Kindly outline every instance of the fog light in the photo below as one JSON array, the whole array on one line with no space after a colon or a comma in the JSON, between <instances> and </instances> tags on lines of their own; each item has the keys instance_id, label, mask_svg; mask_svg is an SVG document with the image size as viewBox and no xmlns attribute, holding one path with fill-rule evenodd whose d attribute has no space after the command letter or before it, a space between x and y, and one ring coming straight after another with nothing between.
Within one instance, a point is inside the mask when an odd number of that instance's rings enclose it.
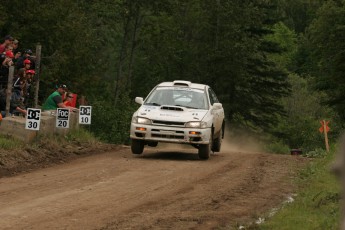
<instances>
[{"instance_id":1,"label":"fog light","mask_svg":"<svg viewBox=\"0 0 345 230\"><path fill-rule=\"evenodd\" d=\"M200 135L202 133L200 132L194 131L190 131L189 134L194 135Z\"/></svg>"},{"instance_id":2,"label":"fog light","mask_svg":"<svg viewBox=\"0 0 345 230\"><path fill-rule=\"evenodd\" d=\"M136 130L142 131L146 131L146 128L140 127L136 127Z\"/></svg>"}]
</instances>

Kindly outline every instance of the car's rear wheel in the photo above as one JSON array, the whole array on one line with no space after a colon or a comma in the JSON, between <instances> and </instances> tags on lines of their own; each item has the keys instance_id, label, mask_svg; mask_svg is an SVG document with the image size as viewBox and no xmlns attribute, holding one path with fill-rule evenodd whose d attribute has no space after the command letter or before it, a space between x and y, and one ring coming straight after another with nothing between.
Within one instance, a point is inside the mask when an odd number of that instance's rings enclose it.
<instances>
[{"instance_id":1,"label":"car's rear wheel","mask_svg":"<svg viewBox=\"0 0 345 230\"><path fill-rule=\"evenodd\" d=\"M143 152L144 146L144 141L135 139L132 139L131 142L131 149L133 154L141 154Z\"/></svg>"},{"instance_id":2,"label":"car's rear wheel","mask_svg":"<svg viewBox=\"0 0 345 230\"><path fill-rule=\"evenodd\" d=\"M212 151L215 152L219 152L221 148L222 140L223 130L221 127L218 138L215 139L212 145Z\"/></svg>"}]
</instances>

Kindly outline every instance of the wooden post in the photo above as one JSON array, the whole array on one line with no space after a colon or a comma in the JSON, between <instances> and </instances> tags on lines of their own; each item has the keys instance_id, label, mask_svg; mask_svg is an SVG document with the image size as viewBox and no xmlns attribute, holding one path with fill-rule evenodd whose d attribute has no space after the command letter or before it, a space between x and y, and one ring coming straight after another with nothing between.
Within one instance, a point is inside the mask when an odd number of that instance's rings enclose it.
<instances>
[{"instance_id":1,"label":"wooden post","mask_svg":"<svg viewBox=\"0 0 345 230\"><path fill-rule=\"evenodd\" d=\"M10 107L12 92L13 79L14 73L14 66L10 66L9 69L8 81L6 93L7 94L6 99L6 117L10 116L9 115Z\"/></svg>"},{"instance_id":2,"label":"wooden post","mask_svg":"<svg viewBox=\"0 0 345 230\"><path fill-rule=\"evenodd\" d=\"M35 69L36 80L35 83L35 90L34 103L34 107L37 108L38 108L38 95L39 91L40 73L41 55L41 46L42 45L38 44L36 46L36 52Z\"/></svg>"},{"instance_id":3,"label":"wooden post","mask_svg":"<svg viewBox=\"0 0 345 230\"><path fill-rule=\"evenodd\" d=\"M323 120L323 128L325 140L326 150L328 154L329 151L329 145L328 140L327 129L327 125L325 120Z\"/></svg>"}]
</instances>

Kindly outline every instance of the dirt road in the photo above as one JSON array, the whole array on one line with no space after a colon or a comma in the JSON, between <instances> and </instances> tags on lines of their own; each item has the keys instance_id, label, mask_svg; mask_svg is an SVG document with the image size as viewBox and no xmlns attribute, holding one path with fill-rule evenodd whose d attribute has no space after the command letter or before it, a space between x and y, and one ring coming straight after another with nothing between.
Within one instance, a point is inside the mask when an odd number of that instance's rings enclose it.
<instances>
[{"instance_id":1,"label":"dirt road","mask_svg":"<svg viewBox=\"0 0 345 230\"><path fill-rule=\"evenodd\" d=\"M218 229L222 227L230 229L239 224L246 223L266 214L272 207L279 207L293 191L291 181L299 168L305 164L306 160L297 156L231 151L224 146L221 153L214 155L207 161L198 160L196 149L190 148L169 147L161 148L146 148L142 156L135 156L130 153L130 149L125 147L119 150L85 157L67 163L14 176L0 179L0 229Z\"/></svg>"}]
</instances>

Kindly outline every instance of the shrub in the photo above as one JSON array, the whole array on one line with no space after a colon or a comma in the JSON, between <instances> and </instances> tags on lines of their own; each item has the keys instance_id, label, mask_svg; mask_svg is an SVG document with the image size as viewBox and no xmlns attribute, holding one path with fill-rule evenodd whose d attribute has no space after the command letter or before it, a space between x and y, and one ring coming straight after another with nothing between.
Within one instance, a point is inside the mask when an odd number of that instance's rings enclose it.
<instances>
[{"instance_id":1,"label":"shrub","mask_svg":"<svg viewBox=\"0 0 345 230\"><path fill-rule=\"evenodd\" d=\"M102 140L111 143L128 143L129 139L129 134L131 117L133 113L135 108L135 104L130 101L127 96L122 96L118 103L116 107L114 107L113 101L103 100L97 101L93 103L91 132L92 132L98 137Z\"/></svg>"},{"instance_id":2,"label":"shrub","mask_svg":"<svg viewBox=\"0 0 345 230\"><path fill-rule=\"evenodd\" d=\"M290 150L288 146L281 141L277 141L279 142L274 142L265 146L265 150L268 152L273 153L285 154L289 154L290 152Z\"/></svg>"}]
</instances>

